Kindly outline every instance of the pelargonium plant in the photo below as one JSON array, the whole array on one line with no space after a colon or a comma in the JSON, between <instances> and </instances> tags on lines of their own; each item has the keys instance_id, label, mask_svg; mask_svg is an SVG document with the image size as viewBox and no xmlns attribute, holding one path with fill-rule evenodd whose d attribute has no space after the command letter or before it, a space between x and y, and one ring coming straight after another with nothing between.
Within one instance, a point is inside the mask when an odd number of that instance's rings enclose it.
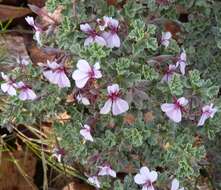
<instances>
[{"instance_id":1,"label":"pelargonium plant","mask_svg":"<svg viewBox=\"0 0 221 190\"><path fill-rule=\"evenodd\" d=\"M219 58L216 54L220 47L218 43L204 55L199 51L206 46L207 41L200 36L202 32L200 27L209 27L218 26L219 22L213 14L216 2L198 1L190 5L179 0L167 1L130 0L126 1L111 1L95 0L75 1L47 0L48 13L55 11L59 5L63 5L62 20L61 24L50 22L46 28L29 16L25 19L34 30L35 38L40 48L55 54L55 58L44 63L32 64L23 64L22 68L17 66L11 71L2 74L1 87L1 94L8 102L7 107L1 113L0 121L3 126L7 123L39 126L42 122L51 121L59 147L65 150L65 154L57 154L57 149L51 150L51 156L66 165L81 166L81 173L89 183L99 189L134 190L179 189L179 186L192 190L206 157L204 140L212 139L220 130L218 122L221 116L219 112L221 104L219 96L219 83L208 75L208 67L212 67ZM58 115L65 112L71 117L63 123L58 120ZM200 17L214 19L210 23L197 23ZM180 15L188 15L188 21L180 19ZM214 59L206 58L209 53L214 54ZM197 144L196 137L200 138L203 142ZM179 12L178 6L182 7L185 13ZM210 38L218 38L218 33ZM37 11L39 17L45 17Z\"/></svg>"}]
</instances>

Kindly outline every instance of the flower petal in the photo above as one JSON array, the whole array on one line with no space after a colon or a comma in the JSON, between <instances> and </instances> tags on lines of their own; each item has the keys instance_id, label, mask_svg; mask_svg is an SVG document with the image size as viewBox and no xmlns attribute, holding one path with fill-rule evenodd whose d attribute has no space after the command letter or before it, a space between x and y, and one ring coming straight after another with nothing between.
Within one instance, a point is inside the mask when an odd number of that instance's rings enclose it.
<instances>
[{"instance_id":1,"label":"flower petal","mask_svg":"<svg viewBox=\"0 0 221 190\"><path fill-rule=\"evenodd\" d=\"M117 115L121 114L125 112L129 109L129 107L128 103L124 100L120 98L117 98L114 102L113 100L113 104L112 111L113 115Z\"/></svg>"},{"instance_id":2,"label":"flower petal","mask_svg":"<svg viewBox=\"0 0 221 190\"><path fill-rule=\"evenodd\" d=\"M175 177L172 181L171 190L178 190L179 186L179 182Z\"/></svg>"},{"instance_id":3,"label":"flower petal","mask_svg":"<svg viewBox=\"0 0 221 190\"><path fill-rule=\"evenodd\" d=\"M108 99L105 103L103 107L101 108L100 113L101 114L106 114L110 112L112 104L112 100L110 99Z\"/></svg>"},{"instance_id":4,"label":"flower petal","mask_svg":"<svg viewBox=\"0 0 221 190\"><path fill-rule=\"evenodd\" d=\"M134 180L136 184L140 185L145 184L147 179L146 178L146 177L140 174L137 174L134 176Z\"/></svg>"},{"instance_id":5,"label":"flower petal","mask_svg":"<svg viewBox=\"0 0 221 190\"><path fill-rule=\"evenodd\" d=\"M148 173L148 177L149 179L152 183L157 180L158 175L156 171L152 171Z\"/></svg>"},{"instance_id":6,"label":"flower petal","mask_svg":"<svg viewBox=\"0 0 221 190\"><path fill-rule=\"evenodd\" d=\"M117 93L119 92L119 85L117 84L112 84L112 85L107 87L108 94Z\"/></svg>"},{"instance_id":7,"label":"flower petal","mask_svg":"<svg viewBox=\"0 0 221 190\"><path fill-rule=\"evenodd\" d=\"M77 63L77 68L81 71L87 73L91 71L91 68L89 64L86 60L82 59L80 59Z\"/></svg>"},{"instance_id":8,"label":"flower petal","mask_svg":"<svg viewBox=\"0 0 221 190\"><path fill-rule=\"evenodd\" d=\"M80 25L80 30L86 33L90 32L92 30L91 26L87 23L83 24Z\"/></svg>"}]
</instances>

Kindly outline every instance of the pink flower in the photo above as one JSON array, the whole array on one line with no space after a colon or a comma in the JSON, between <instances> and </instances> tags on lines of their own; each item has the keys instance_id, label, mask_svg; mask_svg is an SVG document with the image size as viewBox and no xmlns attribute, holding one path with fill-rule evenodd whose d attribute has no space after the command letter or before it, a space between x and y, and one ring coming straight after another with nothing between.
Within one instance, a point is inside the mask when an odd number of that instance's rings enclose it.
<instances>
[{"instance_id":1,"label":"pink flower","mask_svg":"<svg viewBox=\"0 0 221 190\"><path fill-rule=\"evenodd\" d=\"M108 26L109 17L105 16L104 15L103 19L98 19L96 20L99 26L100 31L104 31Z\"/></svg>"},{"instance_id":2,"label":"pink flower","mask_svg":"<svg viewBox=\"0 0 221 190\"><path fill-rule=\"evenodd\" d=\"M163 77L161 81L164 82L169 82L172 78L173 74L175 73L176 67L175 65L169 65L169 66Z\"/></svg>"},{"instance_id":3,"label":"pink flower","mask_svg":"<svg viewBox=\"0 0 221 190\"><path fill-rule=\"evenodd\" d=\"M93 184L94 185L98 188L100 188L100 183L97 176L92 176L88 178L89 183Z\"/></svg>"},{"instance_id":4,"label":"pink flower","mask_svg":"<svg viewBox=\"0 0 221 190\"><path fill-rule=\"evenodd\" d=\"M93 67L89 65L89 63L85 60L82 59L77 62L77 67L78 69L73 72L72 77L75 81L76 86L79 88L83 88L90 79L98 79L102 77L102 75L100 71L100 66L99 62L95 63L95 65Z\"/></svg>"},{"instance_id":5,"label":"pink flower","mask_svg":"<svg viewBox=\"0 0 221 190\"><path fill-rule=\"evenodd\" d=\"M44 69L43 74L52 84L56 84L61 88L70 87L70 81L66 75L66 70L64 66L59 64L55 61L49 62L51 61L47 61L47 66L45 70Z\"/></svg>"},{"instance_id":6,"label":"pink flower","mask_svg":"<svg viewBox=\"0 0 221 190\"><path fill-rule=\"evenodd\" d=\"M218 111L216 107L214 108L213 109L213 104L209 104L211 105L206 105L202 108L202 112L201 117L198 123L198 126L203 126L205 122L208 118L213 118L216 112Z\"/></svg>"},{"instance_id":7,"label":"pink flower","mask_svg":"<svg viewBox=\"0 0 221 190\"><path fill-rule=\"evenodd\" d=\"M55 157L59 163L60 161L61 163L62 157L64 157L65 153L65 152L63 148L57 148L57 147L53 149L52 152L52 157Z\"/></svg>"},{"instance_id":8,"label":"pink flower","mask_svg":"<svg viewBox=\"0 0 221 190\"><path fill-rule=\"evenodd\" d=\"M170 41L172 37L172 34L169 32L163 32L162 35L161 40L161 44L167 48L169 45Z\"/></svg>"},{"instance_id":9,"label":"pink flower","mask_svg":"<svg viewBox=\"0 0 221 190\"><path fill-rule=\"evenodd\" d=\"M183 50L180 55L176 64L176 67L180 66L180 72L183 74L181 75L185 75L186 60L186 54L185 50Z\"/></svg>"},{"instance_id":10,"label":"pink flower","mask_svg":"<svg viewBox=\"0 0 221 190\"><path fill-rule=\"evenodd\" d=\"M81 31L83 31L86 35L87 33L87 37L84 43L84 46L87 46L93 43L96 43L102 46L105 46L106 44L106 42L104 38L99 35L96 31L97 30L92 29L90 25L86 23L87 24L81 24L80 27Z\"/></svg>"},{"instance_id":11,"label":"pink flower","mask_svg":"<svg viewBox=\"0 0 221 190\"><path fill-rule=\"evenodd\" d=\"M28 100L35 100L37 97L35 93L31 88L31 87L27 85L22 82L18 82L17 84L17 88L20 90L19 99L23 101Z\"/></svg>"},{"instance_id":12,"label":"pink flower","mask_svg":"<svg viewBox=\"0 0 221 190\"><path fill-rule=\"evenodd\" d=\"M99 169L100 167L100 170L98 174L100 176L107 176L105 175L110 176L111 176L115 178L116 178L116 172L108 165L103 166L101 167L100 165Z\"/></svg>"},{"instance_id":13,"label":"pink flower","mask_svg":"<svg viewBox=\"0 0 221 190\"><path fill-rule=\"evenodd\" d=\"M100 113L102 114L106 114L110 112L112 106L112 111L113 115L117 115L121 114L125 112L129 109L129 107L128 103L124 100L120 98L119 87L119 85L118 84L114 84L112 85L107 87L108 95L108 99L103 107L101 108Z\"/></svg>"},{"instance_id":14,"label":"pink flower","mask_svg":"<svg viewBox=\"0 0 221 190\"><path fill-rule=\"evenodd\" d=\"M16 92L16 88L17 86L14 80L11 79L6 75L2 72L1 71L1 75L5 82L6 83L1 84L1 88L4 93L6 93L11 96L15 96L17 94Z\"/></svg>"},{"instance_id":15,"label":"pink flower","mask_svg":"<svg viewBox=\"0 0 221 190\"><path fill-rule=\"evenodd\" d=\"M109 29L110 30L102 33L102 37L106 40L107 46L107 47L112 48L116 47L119 48L120 46L120 39L117 33L118 33L119 25L119 21L110 17L104 17L104 22L108 24L107 25Z\"/></svg>"},{"instance_id":16,"label":"pink flower","mask_svg":"<svg viewBox=\"0 0 221 190\"><path fill-rule=\"evenodd\" d=\"M174 103L166 103L161 105L161 110L166 113L167 116L173 121L177 123L181 122L182 116L182 111L184 111L184 105L185 107L188 103L188 100L186 98L182 97L174 101Z\"/></svg>"},{"instance_id":17,"label":"pink flower","mask_svg":"<svg viewBox=\"0 0 221 190\"><path fill-rule=\"evenodd\" d=\"M34 28L35 32L35 33L34 37L38 44L41 45L42 44L41 41L41 37L40 36L42 32L41 26L40 28L35 22L33 18L33 17L28 16L26 17L25 18L25 19L28 24Z\"/></svg>"},{"instance_id":18,"label":"pink flower","mask_svg":"<svg viewBox=\"0 0 221 190\"><path fill-rule=\"evenodd\" d=\"M172 181L171 188L171 190L184 190L183 186L182 188L179 188L179 182L175 177Z\"/></svg>"},{"instance_id":19,"label":"pink flower","mask_svg":"<svg viewBox=\"0 0 221 190\"><path fill-rule=\"evenodd\" d=\"M150 170L146 167L142 167L140 170L140 173L136 174L134 178L135 183L139 185L142 185L142 190L154 190L154 188L152 184L157 180L158 175L156 171L148 171Z\"/></svg>"},{"instance_id":20,"label":"pink flower","mask_svg":"<svg viewBox=\"0 0 221 190\"><path fill-rule=\"evenodd\" d=\"M92 136L91 133L91 129L89 125L85 125L84 124L83 129L80 130L80 133L86 141L90 141L93 142L94 141Z\"/></svg>"},{"instance_id":21,"label":"pink flower","mask_svg":"<svg viewBox=\"0 0 221 190\"><path fill-rule=\"evenodd\" d=\"M86 105L90 105L90 102L88 98L83 96L81 95L83 94L78 94L76 98L79 103L83 103L81 104L88 106Z\"/></svg>"}]
</instances>

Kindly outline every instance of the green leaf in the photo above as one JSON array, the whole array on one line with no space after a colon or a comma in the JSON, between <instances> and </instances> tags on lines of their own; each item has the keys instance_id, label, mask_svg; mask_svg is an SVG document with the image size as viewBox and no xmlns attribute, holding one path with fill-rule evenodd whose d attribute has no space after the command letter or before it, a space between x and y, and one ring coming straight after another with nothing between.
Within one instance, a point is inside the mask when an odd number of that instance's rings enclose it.
<instances>
[{"instance_id":1,"label":"green leaf","mask_svg":"<svg viewBox=\"0 0 221 190\"><path fill-rule=\"evenodd\" d=\"M158 43L156 38L151 37L149 38L148 38L146 43L147 47L147 49L152 51L156 51L158 47Z\"/></svg>"},{"instance_id":2,"label":"green leaf","mask_svg":"<svg viewBox=\"0 0 221 190\"><path fill-rule=\"evenodd\" d=\"M171 94L177 96L181 96L183 93L183 86L180 76L181 75L175 74L171 77L173 78L168 82L170 83L168 83Z\"/></svg>"},{"instance_id":3,"label":"green leaf","mask_svg":"<svg viewBox=\"0 0 221 190\"><path fill-rule=\"evenodd\" d=\"M159 79L159 75L155 70L154 68L148 65L144 65L142 68L142 74L144 77L144 79L152 81L155 80Z\"/></svg>"}]
</instances>

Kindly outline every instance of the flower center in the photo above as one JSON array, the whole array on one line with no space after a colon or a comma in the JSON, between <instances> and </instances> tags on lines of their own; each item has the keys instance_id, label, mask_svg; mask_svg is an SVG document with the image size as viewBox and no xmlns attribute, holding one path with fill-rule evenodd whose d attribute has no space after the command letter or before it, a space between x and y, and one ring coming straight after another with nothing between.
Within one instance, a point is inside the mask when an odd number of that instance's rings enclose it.
<instances>
[{"instance_id":1,"label":"flower center","mask_svg":"<svg viewBox=\"0 0 221 190\"><path fill-rule=\"evenodd\" d=\"M114 101L119 97L119 93L118 92L114 92L112 93L107 97L109 98L113 101Z\"/></svg>"},{"instance_id":2,"label":"flower center","mask_svg":"<svg viewBox=\"0 0 221 190\"><path fill-rule=\"evenodd\" d=\"M152 185L151 181L149 180L147 180L144 185L146 187L151 187Z\"/></svg>"}]
</instances>

